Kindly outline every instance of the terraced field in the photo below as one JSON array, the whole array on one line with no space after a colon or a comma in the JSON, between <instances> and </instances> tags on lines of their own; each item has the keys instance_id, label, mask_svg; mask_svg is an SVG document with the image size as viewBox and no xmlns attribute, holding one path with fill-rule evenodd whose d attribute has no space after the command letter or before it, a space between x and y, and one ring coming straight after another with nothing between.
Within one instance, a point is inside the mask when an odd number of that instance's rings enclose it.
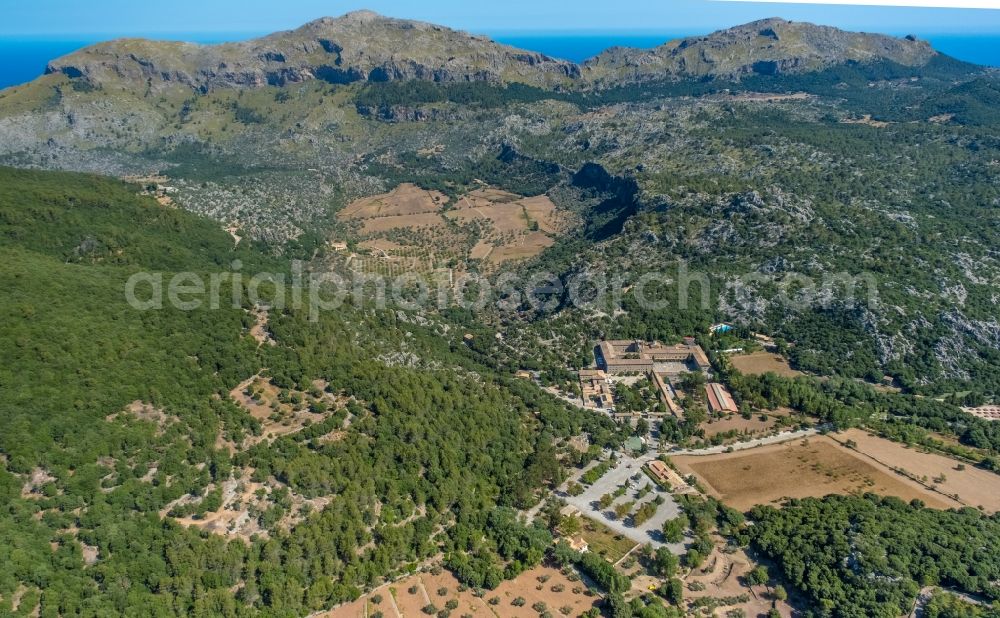
<instances>
[{"instance_id":1,"label":"terraced field","mask_svg":"<svg viewBox=\"0 0 1000 618\"><path fill-rule=\"evenodd\" d=\"M452 201L442 193L423 189L405 182L389 192L356 200L338 213L338 219L351 225L361 241L359 246L369 252L376 261L397 262L418 257L425 263L476 263L481 269L492 270L504 263L529 259L555 243L557 236L568 228L568 217L557 209L546 195L526 197L488 186L483 186ZM365 260L367 270L381 270L376 263Z\"/></svg>"}]
</instances>

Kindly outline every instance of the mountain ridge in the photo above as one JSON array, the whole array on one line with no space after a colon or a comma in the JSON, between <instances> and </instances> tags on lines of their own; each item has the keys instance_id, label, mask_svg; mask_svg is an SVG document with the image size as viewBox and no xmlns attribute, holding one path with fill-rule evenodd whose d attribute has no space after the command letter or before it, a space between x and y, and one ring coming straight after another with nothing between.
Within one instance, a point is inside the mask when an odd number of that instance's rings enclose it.
<instances>
[{"instance_id":1,"label":"mountain ridge","mask_svg":"<svg viewBox=\"0 0 1000 618\"><path fill-rule=\"evenodd\" d=\"M582 63L582 70L585 76L598 83L608 75L614 80L649 81L666 76L678 78L713 77L735 79L748 75L770 75L818 71L838 64L887 60L909 67L924 66L939 54L930 44L911 35L903 38L874 33L853 32L831 27L773 17L736 26L706 35L676 39L649 50L621 47L609 49Z\"/></svg>"},{"instance_id":2,"label":"mountain ridge","mask_svg":"<svg viewBox=\"0 0 1000 618\"><path fill-rule=\"evenodd\" d=\"M489 38L424 22L385 17L371 11L355 11L339 17L321 17L293 30L277 32L247 41L207 45L139 39L119 39L96 44L49 62L45 74L61 73L97 86L141 83L153 92L179 85L203 92L227 88L251 88L319 80L336 83L400 81L413 79L437 82L513 82L548 88L569 87L599 87L661 79L736 78L758 74L771 75L814 71L849 62L888 60L904 66L922 66L941 53L914 37L898 38L886 35L850 32L826 26L770 18L696 37L675 39L650 50L615 47L579 64L495 42Z\"/></svg>"},{"instance_id":3,"label":"mountain ridge","mask_svg":"<svg viewBox=\"0 0 1000 618\"><path fill-rule=\"evenodd\" d=\"M439 82L464 81L522 82L540 86L552 86L579 73L579 66L540 54L500 44L483 37L423 22L384 17L369 11L356 11L337 18L322 17L293 30L274 33L246 41L207 45L139 39L119 39L94 45L49 62L45 74L60 73L99 85L123 81L144 81L155 91L176 83L204 92L229 87L278 86L317 79L334 83L371 82L417 79Z\"/></svg>"}]
</instances>

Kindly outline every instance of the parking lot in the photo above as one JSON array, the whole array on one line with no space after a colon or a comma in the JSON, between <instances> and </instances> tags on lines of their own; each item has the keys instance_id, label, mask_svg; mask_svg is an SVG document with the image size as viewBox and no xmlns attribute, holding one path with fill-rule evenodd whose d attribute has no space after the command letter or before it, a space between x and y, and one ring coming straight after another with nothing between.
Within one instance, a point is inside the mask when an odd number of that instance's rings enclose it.
<instances>
[{"instance_id":1,"label":"parking lot","mask_svg":"<svg viewBox=\"0 0 1000 618\"><path fill-rule=\"evenodd\" d=\"M568 503L578 508L584 516L599 522L616 532L640 544L650 543L654 547L669 546L672 552L679 555L685 552L684 543L672 544L665 544L661 530L665 521L679 516L680 510L676 502L670 494L659 489L642 470L643 465L655 458L651 455L644 455L639 457L622 456L616 466L578 496L560 495ZM632 514L643 504L654 501L658 496L664 499L654 515L640 526L633 526L628 515L621 521L614 515L614 507L619 504L635 500L636 504L631 509ZM612 493L622 486L626 486L626 493L619 497L606 509L600 509L599 502L603 495ZM639 490L648 485L652 491L637 501L635 496Z\"/></svg>"}]
</instances>

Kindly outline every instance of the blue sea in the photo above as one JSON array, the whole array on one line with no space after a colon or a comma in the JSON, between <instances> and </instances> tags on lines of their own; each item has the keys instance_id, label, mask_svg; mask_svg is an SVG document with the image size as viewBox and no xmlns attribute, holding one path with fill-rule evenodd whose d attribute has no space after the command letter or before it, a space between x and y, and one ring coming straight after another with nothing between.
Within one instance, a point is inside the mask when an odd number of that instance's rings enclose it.
<instances>
[{"instance_id":1,"label":"blue sea","mask_svg":"<svg viewBox=\"0 0 1000 618\"><path fill-rule=\"evenodd\" d=\"M591 57L610 47L619 46L642 48L651 48L673 39L706 34L703 32L676 32L672 33L634 35L616 34L514 34L492 36L497 41L525 49L536 51L558 58L579 62ZM928 41L939 51L965 61L982 65L1000 67L1000 34L917 34L918 37ZM895 33L900 37L909 33Z\"/></svg>"},{"instance_id":2,"label":"blue sea","mask_svg":"<svg viewBox=\"0 0 1000 618\"><path fill-rule=\"evenodd\" d=\"M30 81L42 74L48 62L86 46L105 40L114 39L114 35L89 37L33 37L0 37L0 89ZM159 39L179 40L202 43L214 43L247 39L257 35L244 33L218 33L200 34L172 34L128 35Z\"/></svg>"},{"instance_id":3,"label":"blue sea","mask_svg":"<svg viewBox=\"0 0 1000 618\"><path fill-rule=\"evenodd\" d=\"M676 32L672 33L648 34L494 34L494 40L518 47L577 62L587 59L610 47L619 46L650 48L672 39L703 33ZM0 38L0 89L30 81L40 75L49 61L111 36L95 38ZM920 36L931 42L936 49L962 60L984 65L1000 67L1000 35L966 34L951 34L939 35L925 34ZM205 43L239 40L254 36L247 33L181 35L152 35L151 38L164 38Z\"/></svg>"}]
</instances>

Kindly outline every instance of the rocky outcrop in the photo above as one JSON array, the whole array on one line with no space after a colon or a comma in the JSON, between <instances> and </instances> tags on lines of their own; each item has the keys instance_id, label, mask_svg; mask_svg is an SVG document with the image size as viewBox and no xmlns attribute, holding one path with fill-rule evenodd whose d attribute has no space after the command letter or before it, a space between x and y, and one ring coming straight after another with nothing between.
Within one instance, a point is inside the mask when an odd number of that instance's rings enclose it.
<instances>
[{"instance_id":1,"label":"rocky outcrop","mask_svg":"<svg viewBox=\"0 0 1000 618\"><path fill-rule=\"evenodd\" d=\"M470 81L521 82L539 86L552 86L580 76L578 65L496 43L488 39L425 23L383 17L365 10L334 18L321 18L297 29L243 42L209 45L129 39L122 39L94 45L49 63L46 73L59 73L100 86L129 82L155 91L179 85L204 92L225 88L247 88L295 83L318 79L334 83L364 81L427 80L441 82Z\"/></svg>"},{"instance_id":2,"label":"rocky outcrop","mask_svg":"<svg viewBox=\"0 0 1000 618\"><path fill-rule=\"evenodd\" d=\"M460 112L429 106L393 105L389 106L365 106L359 105L356 110L363 116L389 122L424 122L452 120L459 116Z\"/></svg>"},{"instance_id":3,"label":"rocky outcrop","mask_svg":"<svg viewBox=\"0 0 1000 618\"><path fill-rule=\"evenodd\" d=\"M599 163L587 162L575 173L572 179L573 186L588 192L594 197L600 197L600 202L590 210L587 216L588 223L584 231L586 237L599 241L609 238L620 233L628 220L639 210L639 187L634 178L612 175Z\"/></svg>"}]
</instances>

